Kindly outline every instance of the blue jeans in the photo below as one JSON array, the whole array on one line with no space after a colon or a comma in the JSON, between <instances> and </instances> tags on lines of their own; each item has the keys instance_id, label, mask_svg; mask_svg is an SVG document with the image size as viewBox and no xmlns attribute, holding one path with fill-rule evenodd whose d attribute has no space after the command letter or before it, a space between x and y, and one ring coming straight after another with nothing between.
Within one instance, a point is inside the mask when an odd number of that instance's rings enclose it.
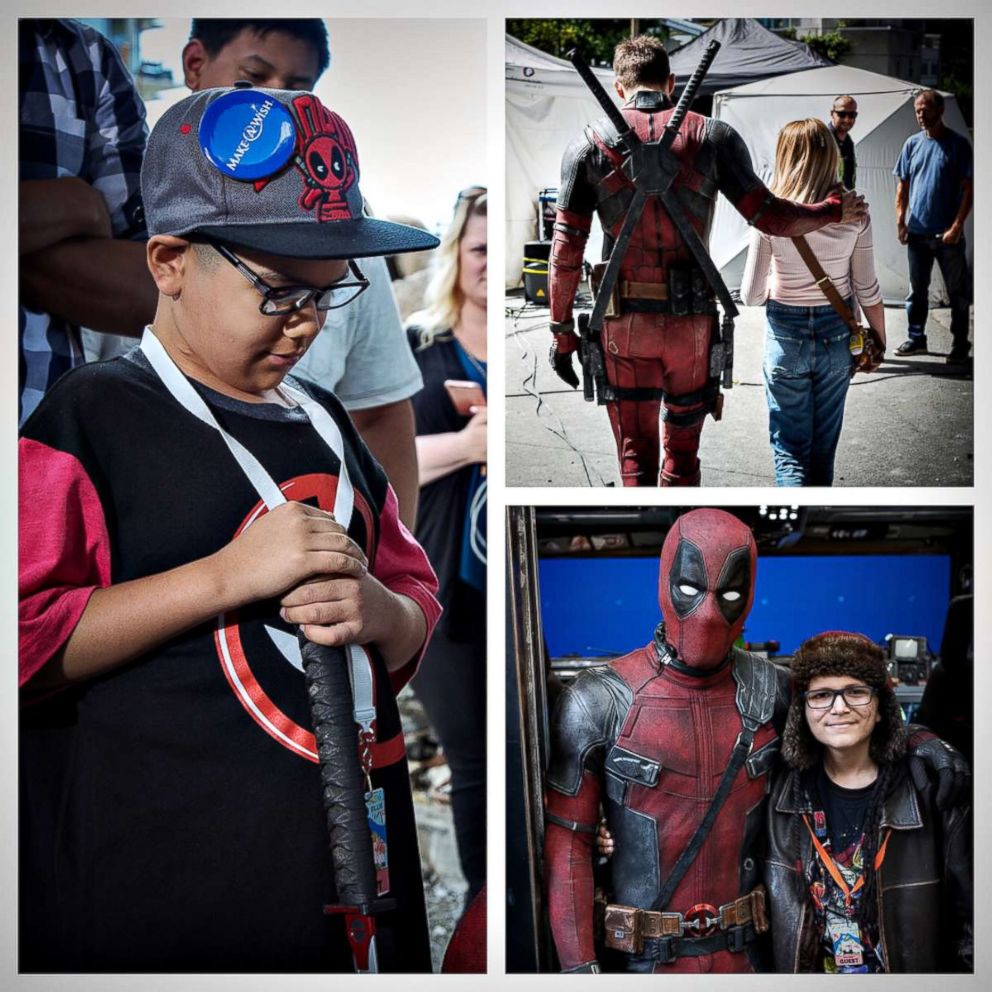
<instances>
[{"instance_id":1,"label":"blue jeans","mask_svg":"<svg viewBox=\"0 0 992 992\"><path fill-rule=\"evenodd\" d=\"M828 486L832 484L834 459L843 421L844 409L853 359L849 349L850 330L829 304L811 307L789 306L769 299L766 308L767 328L764 359L764 379L769 412L769 432L775 468L775 483L779 486Z\"/></svg>"},{"instance_id":2,"label":"blue jeans","mask_svg":"<svg viewBox=\"0 0 992 992\"><path fill-rule=\"evenodd\" d=\"M928 298L933 262L937 261L950 300L952 345L955 350L968 350L969 308L971 301L970 280L966 256L965 241L963 237L956 244L944 245L939 237L909 233L908 239L908 261L911 290L907 298L908 334L910 340L925 344L928 309Z\"/></svg>"}]
</instances>

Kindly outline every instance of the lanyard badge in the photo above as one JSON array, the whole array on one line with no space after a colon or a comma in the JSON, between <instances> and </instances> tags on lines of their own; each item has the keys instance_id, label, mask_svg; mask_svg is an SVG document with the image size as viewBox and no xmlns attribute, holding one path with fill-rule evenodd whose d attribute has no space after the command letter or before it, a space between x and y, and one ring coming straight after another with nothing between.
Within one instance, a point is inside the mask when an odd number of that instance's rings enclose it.
<instances>
[{"instance_id":1,"label":"lanyard badge","mask_svg":"<svg viewBox=\"0 0 992 992\"><path fill-rule=\"evenodd\" d=\"M371 834L378 895L382 896L388 893L390 888L385 800L383 788L379 787L366 792L365 799L368 823Z\"/></svg>"},{"instance_id":2,"label":"lanyard badge","mask_svg":"<svg viewBox=\"0 0 992 992\"><path fill-rule=\"evenodd\" d=\"M834 961L838 972L847 973L867 972L867 967L864 962L864 947L860 927L856 921L839 915L831 915L827 924L832 945Z\"/></svg>"}]
</instances>

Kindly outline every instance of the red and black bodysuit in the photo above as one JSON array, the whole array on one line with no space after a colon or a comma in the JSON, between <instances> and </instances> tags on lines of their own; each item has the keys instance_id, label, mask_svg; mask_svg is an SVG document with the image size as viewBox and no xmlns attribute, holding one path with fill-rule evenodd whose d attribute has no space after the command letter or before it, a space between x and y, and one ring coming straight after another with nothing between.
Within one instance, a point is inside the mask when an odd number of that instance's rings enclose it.
<instances>
[{"instance_id":1,"label":"red and black bodysuit","mask_svg":"<svg viewBox=\"0 0 992 992\"><path fill-rule=\"evenodd\" d=\"M552 720L552 755L547 779L545 861L551 927L563 971L596 970L598 957L593 934L593 836L601 804L616 845L610 865L609 903L682 914L687 926L675 937L644 941L643 949L622 959L629 971L732 972L753 971L753 928L724 928L702 938L693 923L748 894L761 880L762 865L757 855L770 776L780 747L772 719L788 705L788 686L769 662L732 647L751 605L756 561L754 540L747 526L723 511L701 509L678 518L662 550L659 597L666 623L654 642L602 668L584 673L562 693ZM704 842L665 906L653 907L660 889L696 830L716 792L742 725L742 712L759 712L753 744Z\"/></svg>"},{"instance_id":2,"label":"red and black bodysuit","mask_svg":"<svg viewBox=\"0 0 992 992\"><path fill-rule=\"evenodd\" d=\"M709 357L717 321L713 293L659 198L649 197L623 260L618 280L620 315L603 321L602 340L606 380L621 396L606 403L617 447L623 485L697 485L699 481L698 445L703 419L717 405L718 385L710 376ZM583 253L594 212L601 218L607 252L622 227L635 187L623 170L624 156L614 128L606 118L592 125L565 151L550 265L550 305L555 354L564 355L579 346L571 324L574 297L581 278ZM771 235L797 236L841 220L842 203L838 196L810 206L774 197L754 172L745 143L728 124L689 112L670 150L683 162L672 187L705 243L719 190L752 225ZM658 141L674 107L661 91L640 91L621 111L642 142ZM664 460L659 478L659 410L662 404ZM682 293L675 284L685 287L690 304L673 307L673 300Z\"/></svg>"}]
</instances>

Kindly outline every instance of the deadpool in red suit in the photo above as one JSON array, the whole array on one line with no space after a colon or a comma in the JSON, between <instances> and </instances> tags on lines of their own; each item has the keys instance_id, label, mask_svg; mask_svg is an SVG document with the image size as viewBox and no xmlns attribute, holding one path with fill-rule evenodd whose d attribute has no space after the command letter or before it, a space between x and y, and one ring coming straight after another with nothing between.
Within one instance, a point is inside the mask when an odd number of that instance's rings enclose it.
<instances>
[{"instance_id":1,"label":"deadpool in red suit","mask_svg":"<svg viewBox=\"0 0 992 992\"><path fill-rule=\"evenodd\" d=\"M605 375L613 396L606 401L624 485L699 485L700 473L697 455L702 424L708 411L720 417L719 371L711 369L711 350L718 337L714 292L658 196L649 196L621 264L612 316L604 320L601 337ZM579 347L572 314L574 297L582 276L583 255L593 213L598 214L608 252L619 233L635 191L617 133L607 117L591 126L565 151L549 270L553 369L568 385L579 385L571 356ZM682 164L671 186L688 219L705 243L719 190L750 223L768 234L786 236L805 234L833 222L852 222L864 218L864 199L839 187L837 194L818 204L801 204L774 197L752 169L749 153L740 136L727 124L689 112L670 150ZM665 50L657 39L642 36L621 42L614 55L615 87L624 102L622 114L642 142L657 141L674 108L670 98L675 82ZM659 477L659 411L664 458Z\"/></svg>"},{"instance_id":2,"label":"deadpool in red suit","mask_svg":"<svg viewBox=\"0 0 992 992\"><path fill-rule=\"evenodd\" d=\"M662 545L658 598L664 619L652 642L604 667L585 671L561 693L551 720L551 755L546 779L544 860L551 929L563 971L599 971L601 948L613 949L610 960L633 972L729 973L762 970L762 934L767 925L759 847L770 776L777 766L779 738L790 696L788 672L734 646L753 602L756 546L749 527L725 511L703 508L677 518ZM967 770L959 754L923 730L910 737L916 775L937 774L945 797L962 788ZM594 927L593 846L602 809L614 842L603 926Z\"/></svg>"}]
</instances>

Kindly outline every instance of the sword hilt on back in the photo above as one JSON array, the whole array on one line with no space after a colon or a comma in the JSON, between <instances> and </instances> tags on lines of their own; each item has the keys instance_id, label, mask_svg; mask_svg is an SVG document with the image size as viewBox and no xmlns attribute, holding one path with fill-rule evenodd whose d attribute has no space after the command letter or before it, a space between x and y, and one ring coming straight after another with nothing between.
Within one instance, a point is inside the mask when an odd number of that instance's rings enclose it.
<instances>
[{"instance_id":1,"label":"sword hilt on back","mask_svg":"<svg viewBox=\"0 0 992 992\"><path fill-rule=\"evenodd\" d=\"M670 133L672 141L679 130L685 116L688 112L698 90L721 46L720 42L714 39L709 44L700 61L683 90L675 109L665 126L666 136ZM665 142L670 145L670 140Z\"/></svg>"},{"instance_id":2,"label":"sword hilt on back","mask_svg":"<svg viewBox=\"0 0 992 992\"><path fill-rule=\"evenodd\" d=\"M626 143L632 135L636 141L636 136L631 127L615 104L598 78L576 48L568 52L566 56L573 65L617 131L622 141Z\"/></svg>"}]
</instances>

